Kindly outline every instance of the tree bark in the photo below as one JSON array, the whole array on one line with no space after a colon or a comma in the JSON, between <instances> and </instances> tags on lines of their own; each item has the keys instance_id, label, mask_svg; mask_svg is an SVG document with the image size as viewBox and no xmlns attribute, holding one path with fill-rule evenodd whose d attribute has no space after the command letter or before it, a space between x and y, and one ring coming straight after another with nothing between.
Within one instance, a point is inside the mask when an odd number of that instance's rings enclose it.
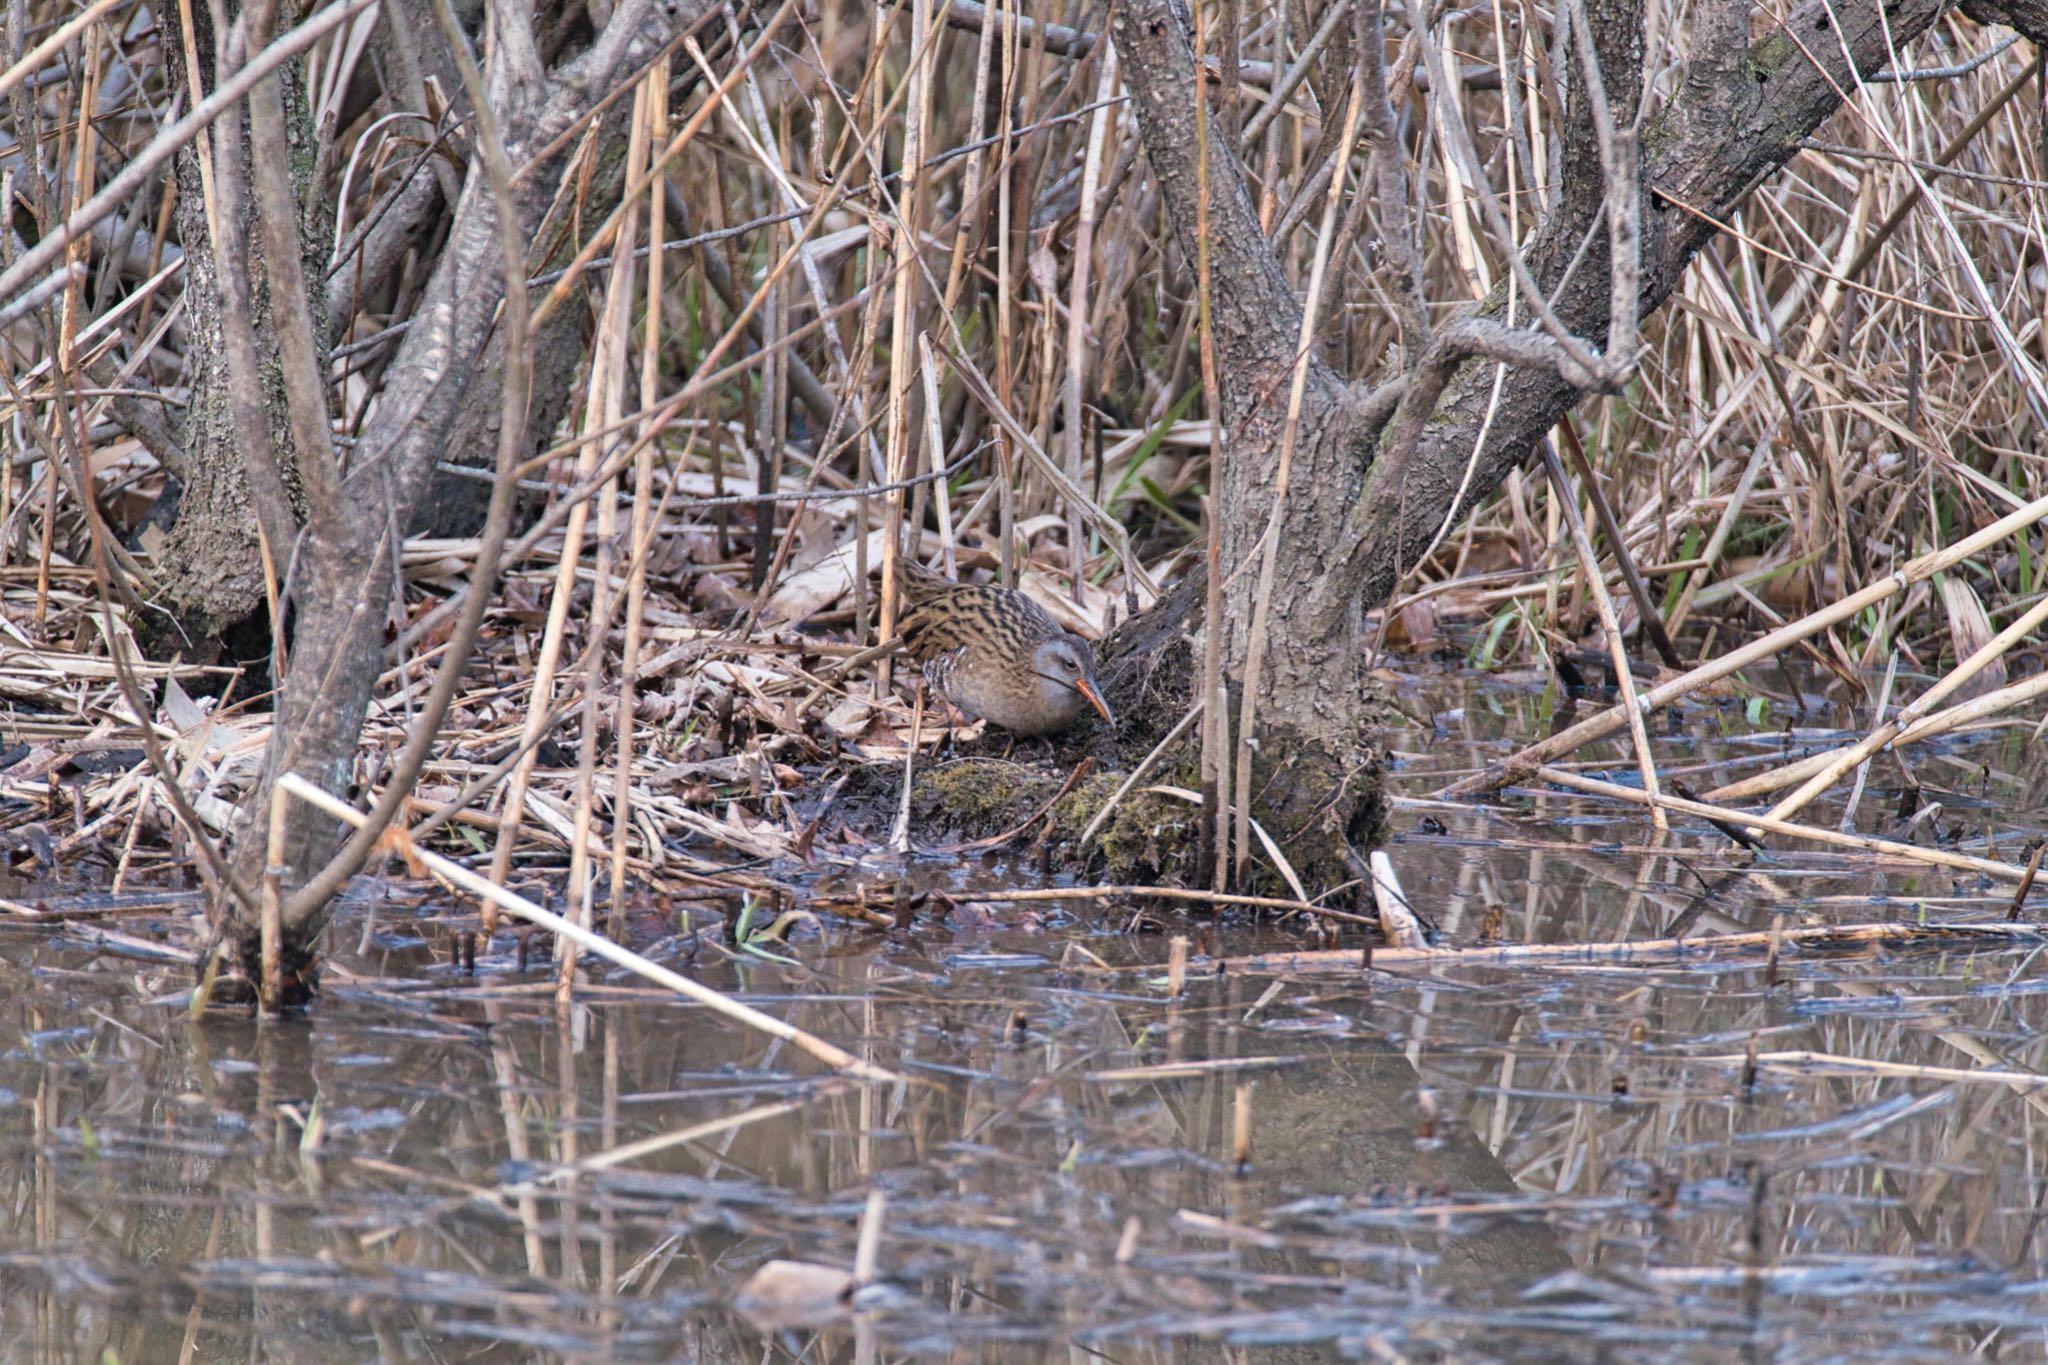
<instances>
[{"instance_id":1,"label":"tree bark","mask_svg":"<svg viewBox=\"0 0 2048 1365\"><path fill-rule=\"evenodd\" d=\"M180 431L182 481L174 494L176 512L159 559L164 590L153 611L136 617L137 633L150 653L213 662L226 655L251 662L268 657L268 633L236 646L235 629L265 609L266 593L263 558L244 460L243 439L228 397L229 364L221 313L221 265L212 249L202 151L209 141L188 145L176 158L175 220L184 256L190 402ZM316 173L317 157L300 65L292 61L284 66L283 103L293 145L289 171L300 213L301 267L309 286L306 302L323 336L326 330L325 270L333 216ZM251 238L245 259L235 266L248 282L254 331L265 377L264 400L275 463L292 484L297 463L285 393L277 362L276 331L260 242ZM180 27L180 6L158 6L164 30L165 69L187 108L214 89L219 41L205 5L190 7L193 26L189 36ZM283 576L289 546L272 546L276 574ZM201 84L193 91L186 54L188 39Z\"/></svg>"}]
</instances>

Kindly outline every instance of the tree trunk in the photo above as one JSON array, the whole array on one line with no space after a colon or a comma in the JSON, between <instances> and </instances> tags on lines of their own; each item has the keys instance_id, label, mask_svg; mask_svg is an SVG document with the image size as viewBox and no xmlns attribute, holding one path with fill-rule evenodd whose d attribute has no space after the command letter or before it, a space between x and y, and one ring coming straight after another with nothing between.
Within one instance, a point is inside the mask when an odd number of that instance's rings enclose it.
<instances>
[{"instance_id":1,"label":"tree trunk","mask_svg":"<svg viewBox=\"0 0 2048 1365\"><path fill-rule=\"evenodd\" d=\"M290 559L291 653L278 693L262 778L239 811L231 866L239 889L213 906L215 926L250 977L259 974L261 934L254 891L274 872L281 892L281 1004L303 997L330 897L370 852L367 835L343 845L345 829L299 802L287 803L281 843L266 838L272 786L287 771L333 794L347 793L372 690L387 665L386 629L395 597L398 542L418 517L452 438L492 443L498 482L482 539L500 544L511 519L511 472L536 443L548 439L572 392L566 375L580 349L580 323L541 331L543 368L533 377L533 343L505 306L507 281L534 268L529 252L576 140L563 135L584 122L621 73L632 69L698 17L683 7L622 0L587 45L544 67L542 50L550 41L519 6L489 8L475 46L489 54L479 97L464 104L489 113L466 120L471 155L438 257L382 378L375 405L347 456L328 454L303 466L305 490L289 511L297 524L272 532L274 556ZM387 774L379 814L395 814L426 755L492 585L483 555L467 606L406 747ZM585 181L584 213L600 222L622 193L623 124L632 102L622 100L598 123L612 141L593 149L601 169ZM287 372L282 389L329 420L324 318L307 375ZM249 377L226 363L197 375L195 405L220 403ZM258 420L281 442L295 418L289 405L275 400L254 420L242 410L238 429L222 423L220 440ZM238 209L252 221L273 222L259 183L245 202L224 204L222 218ZM208 236L203 211L187 242L188 255L218 254L219 235ZM237 493L246 527L248 489L222 476L222 520L231 519ZM527 400L535 377L548 387L538 422ZM558 142L562 146L538 166L524 164ZM324 253L306 277L318 281L327 266ZM557 311L565 321L587 312L573 304ZM319 434L300 410L298 431ZM438 30L409 25L416 44L430 31ZM276 519L266 498L262 521ZM216 186L225 198L242 187Z\"/></svg>"},{"instance_id":2,"label":"tree trunk","mask_svg":"<svg viewBox=\"0 0 2048 1365\"><path fill-rule=\"evenodd\" d=\"M1177 0L1122 0L1114 28L1148 159L1190 269L1199 256L1198 225L1205 216L1221 399L1217 502L1225 574L1223 657L1233 688L1242 686L1251 652L1268 528L1276 539L1255 708L1253 812L1314 890L1344 879L1380 814L1377 702L1366 674L1366 612L1384 603L1445 527L1491 493L1583 394L1552 369L1469 358L1457 365L1411 447L1394 448L1388 394L1346 385L1310 354L1284 509L1274 516L1292 371L1300 344L1301 307L1255 217L1241 166L1212 116L1205 159L1194 114L1197 86L1189 23ZM1842 50L1864 71L1876 71L1941 13L1942 0L1907 0L1846 12L1814 0L1794 10L1783 30L1748 43L1748 7L1739 0L1716 0L1688 28L1687 82L1640 138L1648 153L1635 186L1641 209L1639 314L1656 310L1730 209L1787 159L1855 84ZM1610 304L1603 170L1581 72L1570 62L1557 205L1524 255L1560 320L1577 338L1605 336ZM1591 0L1585 11L1615 118L1631 118L1641 77L1642 7L1633 0ZM1505 286L1478 307L1481 317L1506 317ZM1179 716L1155 717L1154 737ZM1424 344L1407 337L1412 363Z\"/></svg>"},{"instance_id":3,"label":"tree trunk","mask_svg":"<svg viewBox=\"0 0 2048 1365\"><path fill-rule=\"evenodd\" d=\"M209 663L228 658L267 670L270 639L259 619L253 640L237 629L263 613L266 602L265 570L240 434L228 396L228 349L223 337L219 270L211 242L202 148L211 150L211 140L187 145L176 157L175 220L185 263L183 285L190 398L181 433L183 480L174 494L176 514L157 562L165 592L153 605L163 610L138 614L135 627L149 653ZM283 103L293 148L289 172L300 214L301 264L318 333L327 331L325 275L333 222L331 208L317 178L314 139L300 64L283 66ZM260 243L252 235L246 257L233 265L248 280L252 325L262 363L264 398L276 462L291 486L297 464L283 382L278 368L276 334ZM207 5L192 6L189 42L201 89L192 90L180 6L158 6L167 54L163 65L186 107L203 100L215 87L217 43ZM281 580L290 546L272 546L273 570Z\"/></svg>"},{"instance_id":4,"label":"tree trunk","mask_svg":"<svg viewBox=\"0 0 2048 1365\"><path fill-rule=\"evenodd\" d=\"M1220 486L1210 515L1220 518L1224 573L1222 659L1231 687L1232 733L1236 733L1263 581L1267 581L1264 652L1258 676L1251 814L1312 888L1348 880L1353 856L1376 839L1382 820L1384 698L1368 679L1364 605L1355 595L1326 612L1302 587L1336 575L1346 520L1364 478L1371 433L1338 379L1311 350L1289 468L1287 505L1276 514L1276 493L1301 330L1301 307L1262 231L1219 118L1209 118L1207 168L1213 323L1223 410L1216 457ZM1194 53L1187 28L1166 0L1140 1L1117 7L1116 36L1153 171L1190 264L1198 257L1195 236L1204 175L1195 123ZM1261 562L1270 533L1273 570L1265 580Z\"/></svg>"}]
</instances>

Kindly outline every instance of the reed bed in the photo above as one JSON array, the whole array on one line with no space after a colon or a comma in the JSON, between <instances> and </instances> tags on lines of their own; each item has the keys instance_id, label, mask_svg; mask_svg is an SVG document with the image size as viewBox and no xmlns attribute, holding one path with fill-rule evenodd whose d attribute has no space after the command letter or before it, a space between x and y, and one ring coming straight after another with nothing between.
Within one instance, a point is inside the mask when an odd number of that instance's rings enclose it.
<instances>
[{"instance_id":1,"label":"reed bed","mask_svg":"<svg viewBox=\"0 0 2048 1365\"><path fill-rule=\"evenodd\" d=\"M570 176L530 298L535 326L562 309L587 324L586 355L523 471L542 518L508 547L474 661L407 812L415 837L489 864L493 881L562 873L572 918L653 893L720 900L792 893L781 867L815 856L835 769L901 760L911 713L888 669L844 678L822 664L890 635L901 555L1016 583L1085 635L1111 631L1198 560L1211 475L1195 271L1165 222L1095 4L1046 12L913 0L894 5L747 6L721 14L611 94L629 135L618 199ZM1382 612L1389 657L1454 650L1478 667L1542 666L1592 652L1655 705L1695 693L1645 662L1645 600L1701 686L1748 640L1752 669L1794 648L1875 696L1876 669L1951 675L1951 711L1872 718L1870 739L1833 757L1709 794L1722 801L1848 773L1882 749L2036 701L2048 472L2025 372L2042 350L2040 58L1955 14L1911 55L1914 79L1871 84L1790 166L1758 188L1645 333L1640 377L1621 397L1588 400L1558 434L1574 468L1526 469L1440 544ZM20 754L3 775L7 828L49 827L66 855L91 843L120 886L174 873L188 853L164 794L173 781L217 834L252 779L270 719L260 668L142 661L130 634L166 565L152 509L169 478L142 431L192 401L180 253L162 161L69 248L47 289L0 302L0 687ZM1369 204L1326 215L1344 12L1233 0L1204 8L1218 116L1239 146L1286 269L1306 289L1323 261L1319 346L1344 374L1383 375L1399 338ZM379 367L418 293L405 271L371 289L350 273L360 245L417 181L467 157L468 137L374 62L375 15L338 20L302 66L333 212L331 419L344 443L379 400ZM7 39L0 168L14 197L80 209L128 179L173 120L160 28L142 0L36 4ZM1431 108L1463 120L1516 234L1541 218L1553 107L1540 7L1501 0L1431 20L1463 79ZM1395 29L1387 66L1423 230L1426 295L1446 316L1504 273L1470 186L1426 112L1414 36ZM406 542L389 666L363 735L356 785L369 793L404 740L483 546L474 537L416 535ZM80 472L51 456L78 432L94 505L121 539L117 590L95 589ZM1654 819L1668 810L1639 720L1633 745ZM150 724L177 771L155 771L126 736ZM142 717L116 684L117 661L155 685ZM1649 70L1682 10L1651 6ZM11 263L37 247L14 224L0 253ZM1771 812L1779 825L1815 793L1809 786Z\"/></svg>"}]
</instances>

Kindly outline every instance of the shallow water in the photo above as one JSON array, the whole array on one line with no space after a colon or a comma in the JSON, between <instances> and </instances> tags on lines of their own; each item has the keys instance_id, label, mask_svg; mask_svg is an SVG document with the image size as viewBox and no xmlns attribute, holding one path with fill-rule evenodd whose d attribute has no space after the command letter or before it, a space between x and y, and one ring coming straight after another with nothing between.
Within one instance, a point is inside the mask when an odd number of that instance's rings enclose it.
<instances>
[{"instance_id":1,"label":"shallow water","mask_svg":"<svg viewBox=\"0 0 2048 1365\"><path fill-rule=\"evenodd\" d=\"M544 959L521 975L507 934L468 983L450 962L466 909L367 882L337 919L324 998L305 1019L186 1021L189 938L169 914L0 930L0 1182L0 1359L102 1361L271 1360L885 1360L1770 1359L2048 1355L2048 1092L1981 1077L2043 1071L2048 979L2031 947L1723 956L1667 965L1355 969L1294 978L1195 970L1177 1002L1161 984L1167 944L1110 903L977 904L971 889L1032 883L1036 860L1022 854L961 867L924 862L910 876L957 889L894 933L830 918L788 947L794 967L641 928L652 954L906 1076L901 1086L852 1087L785 1045L605 974L560 1016ZM1402 812L1390 854L1444 940L1593 943L1813 924L2004 918L2010 896L1964 875L1837 853L1739 851L1709 827L1681 822L1661 842L1633 811L1555 791L1512 794L1494 807ZM2041 760L2021 729L1988 731L1910 760L1936 815L1919 824L2011 860L2040 825ZM1397 791L1417 797L1550 723L1536 691L1447 675L1408 686ZM1861 718L1818 692L1807 705L1692 707L1655 726L1660 765L1702 790ZM775 1257L850 1266L870 1192L881 1191L878 1277L840 1323L762 1328L728 1306L735 1288ZM1296 925L1170 920L1217 955L1310 946ZM1890 830L1902 781L1874 767L1856 825ZM1602 775L1630 781L1626 749L1608 745ZM1818 1057L1747 1067L1749 1051Z\"/></svg>"}]
</instances>

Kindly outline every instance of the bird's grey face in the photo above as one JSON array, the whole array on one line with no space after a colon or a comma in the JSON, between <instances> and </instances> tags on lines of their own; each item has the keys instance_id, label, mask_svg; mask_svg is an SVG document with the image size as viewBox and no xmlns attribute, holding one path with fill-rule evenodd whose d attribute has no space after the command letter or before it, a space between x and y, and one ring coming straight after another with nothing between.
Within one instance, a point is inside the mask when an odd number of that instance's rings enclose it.
<instances>
[{"instance_id":1,"label":"bird's grey face","mask_svg":"<svg viewBox=\"0 0 2048 1365\"><path fill-rule=\"evenodd\" d=\"M1034 660L1035 668L1047 688L1058 699L1084 698L1113 728L1115 721L1102 697L1093 672L1091 651L1087 643L1079 637L1070 634L1052 638L1039 647Z\"/></svg>"}]
</instances>

